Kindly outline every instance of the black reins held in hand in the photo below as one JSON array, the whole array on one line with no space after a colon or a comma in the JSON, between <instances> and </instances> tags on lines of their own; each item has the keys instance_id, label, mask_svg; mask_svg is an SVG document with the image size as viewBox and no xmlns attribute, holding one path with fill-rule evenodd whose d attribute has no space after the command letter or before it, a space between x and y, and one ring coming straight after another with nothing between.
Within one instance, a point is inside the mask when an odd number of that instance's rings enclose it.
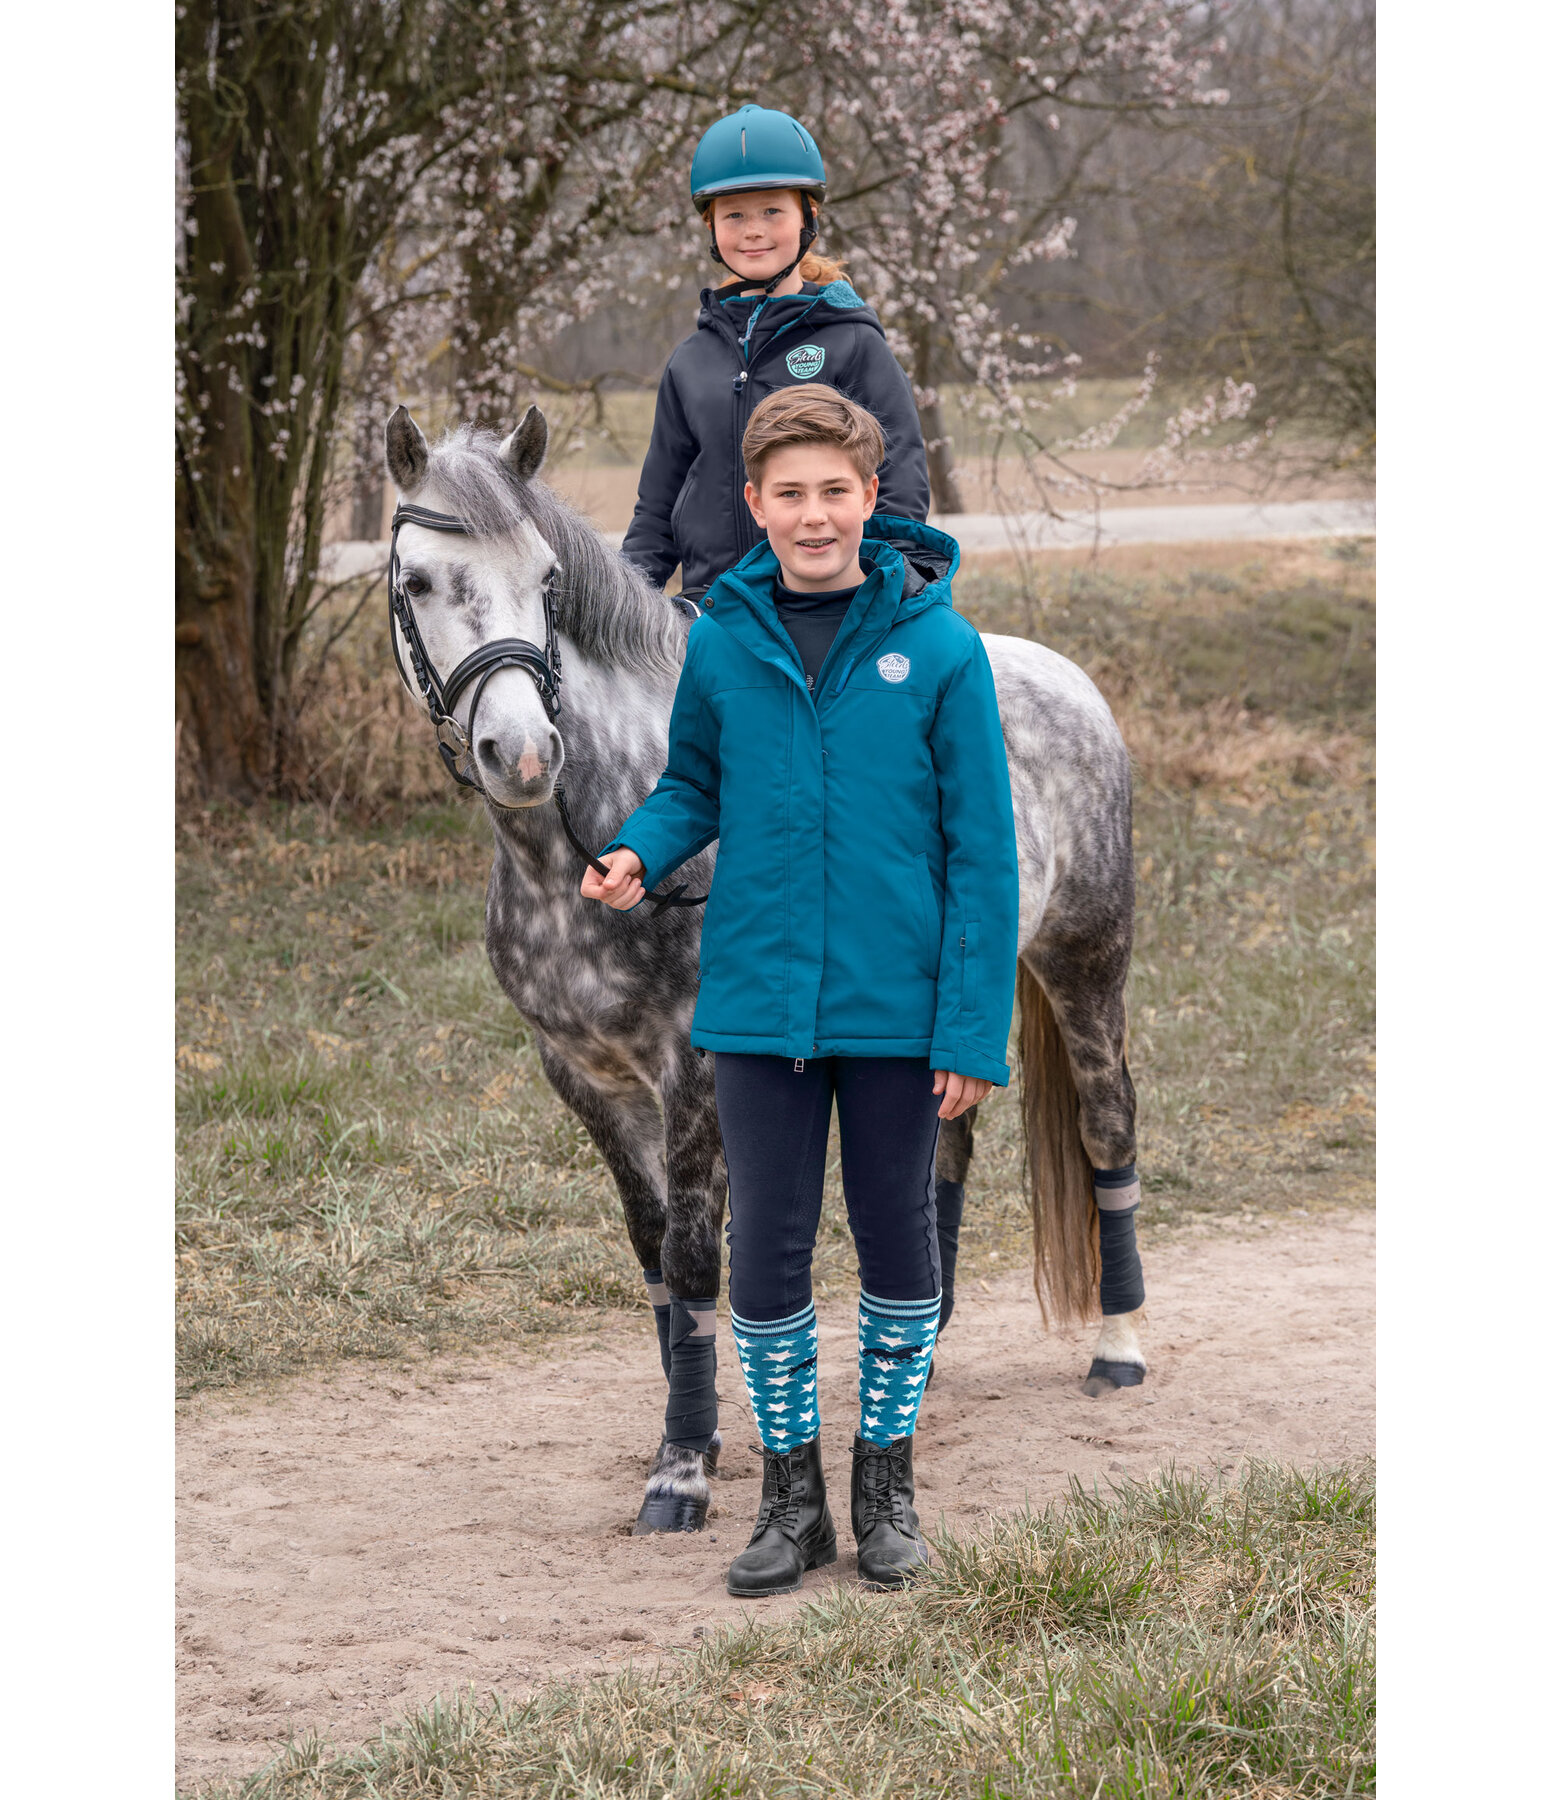
<instances>
[{"instance_id":1,"label":"black reins held in hand","mask_svg":"<svg viewBox=\"0 0 1550 1800\"><path fill-rule=\"evenodd\" d=\"M398 532L405 523L451 534L472 535L465 523L456 517L400 502L392 517L388 585L391 647L400 676L408 686L410 678L399 649L400 636L408 654L415 682L432 723L441 757L456 782L477 791L494 804L479 779L472 743L477 708L489 679L501 668L520 667L531 677L551 723L561 715L561 654L555 618L554 589L560 565L551 568L542 587L546 642L542 648L526 639L499 639L478 647L443 680L435 669L400 579ZM610 871L584 847L571 824L562 786L557 781L552 794L569 844L595 872L607 877ZM664 895L645 895L654 909L703 905L709 896L684 897L684 883ZM466 730L452 714L463 691L476 682Z\"/></svg>"}]
</instances>

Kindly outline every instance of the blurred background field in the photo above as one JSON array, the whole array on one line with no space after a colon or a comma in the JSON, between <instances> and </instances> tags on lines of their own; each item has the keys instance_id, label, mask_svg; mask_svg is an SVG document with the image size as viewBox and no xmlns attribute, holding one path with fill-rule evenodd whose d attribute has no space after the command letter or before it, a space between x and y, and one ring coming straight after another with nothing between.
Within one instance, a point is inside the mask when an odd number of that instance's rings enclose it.
<instances>
[{"instance_id":1,"label":"blurred background field","mask_svg":"<svg viewBox=\"0 0 1550 1800\"><path fill-rule=\"evenodd\" d=\"M185 805L180 829L178 1047L180 1378L183 1393L270 1377L342 1356L390 1357L586 1328L601 1308L643 1305L611 1182L586 1136L546 1086L524 1025L494 984L481 939L489 838L481 806L452 789L394 679L374 606L341 641L311 755L320 774L312 800L253 808ZM1139 919L1129 1007L1150 1234L1223 1212L1270 1215L1371 1201L1373 1067L1373 551L1370 539L1177 547L976 561L957 586L958 605L981 629L1037 637L1081 663L1115 707L1135 763ZM1013 1101L999 1092L982 1108L962 1249L966 1277L1028 1258ZM844 1292L855 1278L832 1164L817 1271L823 1292Z\"/></svg>"},{"instance_id":2,"label":"blurred background field","mask_svg":"<svg viewBox=\"0 0 1550 1800\"><path fill-rule=\"evenodd\" d=\"M1359 466L1332 467L1317 436L1299 429L1295 421L1278 435L1275 455L1195 469L1187 480L1170 485L1143 480L1145 467L1167 419L1195 396L1179 386L1159 386L1103 449L1079 449L1025 459L1019 444L979 416L974 388L955 382L940 389L943 424L954 444L954 467L965 512L1029 511L1050 504L1066 509L1370 497L1371 471ZM629 526L655 409L654 388L605 386L583 404L544 399L555 437L545 479L606 531L621 532ZM1041 389L1040 435L1050 445L1073 440L1119 414L1138 392L1137 380L1092 376L1063 396ZM328 537L346 540L364 527L351 499L341 496L328 516ZM451 416L432 394L414 403L417 417L430 428ZM391 516L392 496L383 488L375 537L386 538ZM683 312L683 332L693 329L693 313Z\"/></svg>"}]
</instances>

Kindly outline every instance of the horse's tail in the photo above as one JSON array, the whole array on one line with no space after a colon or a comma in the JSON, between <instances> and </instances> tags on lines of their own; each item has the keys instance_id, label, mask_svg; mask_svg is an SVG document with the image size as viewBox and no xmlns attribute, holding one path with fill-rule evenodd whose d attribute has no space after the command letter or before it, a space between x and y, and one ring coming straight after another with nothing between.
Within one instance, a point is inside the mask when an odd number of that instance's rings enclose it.
<instances>
[{"instance_id":1,"label":"horse's tail","mask_svg":"<svg viewBox=\"0 0 1550 1800\"><path fill-rule=\"evenodd\" d=\"M1019 1009L1020 1090L1027 1185L1034 1232L1034 1287L1045 1323L1070 1324L1091 1317L1097 1306L1099 1267L1097 1210L1093 1193L1093 1170L1078 1128L1078 1094L1058 1019L1038 978L1019 957L1015 975Z\"/></svg>"}]
</instances>

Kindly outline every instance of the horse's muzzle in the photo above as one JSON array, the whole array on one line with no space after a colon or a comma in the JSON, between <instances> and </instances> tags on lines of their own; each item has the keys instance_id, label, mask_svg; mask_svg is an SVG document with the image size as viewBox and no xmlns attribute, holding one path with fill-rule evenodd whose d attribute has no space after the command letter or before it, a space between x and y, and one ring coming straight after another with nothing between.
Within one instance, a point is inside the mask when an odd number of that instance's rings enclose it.
<instances>
[{"instance_id":1,"label":"horse's muzzle","mask_svg":"<svg viewBox=\"0 0 1550 1800\"><path fill-rule=\"evenodd\" d=\"M550 798L563 761L563 746L558 733L551 725L518 741L513 737L503 739L492 735L480 736L475 746L475 758L480 782L489 798L499 804L517 809L545 803Z\"/></svg>"}]
</instances>

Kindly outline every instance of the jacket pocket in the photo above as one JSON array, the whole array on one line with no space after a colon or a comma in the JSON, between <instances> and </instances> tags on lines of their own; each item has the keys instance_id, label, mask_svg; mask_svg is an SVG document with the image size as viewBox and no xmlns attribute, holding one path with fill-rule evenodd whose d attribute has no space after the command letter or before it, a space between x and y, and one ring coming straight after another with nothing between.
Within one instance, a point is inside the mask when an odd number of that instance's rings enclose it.
<instances>
[{"instance_id":1,"label":"jacket pocket","mask_svg":"<svg viewBox=\"0 0 1550 1800\"><path fill-rule=\"evenodd\" d=\"M942 928L942 916L930 875L927 856L922 853L913 857L912 876L916 913L931 955L933 972L940 955Z\"/></svg>"},{"instance_id":2,"label":"jacket pocket","mask_svg":"<svg viewBox=\"0 0 1550 1800\"><path fill-rule=\"evenodd\" d=\"M961 1007L963 1015L971 1015L977 1007L978 987L978 920L971 918L966 921L962 949L962 998Z\"/></svg>"},{"instance_id":3,"label":"jacket pocket","mask_svg":"<svg viewBox=\"0 0 1550 1800\"><path fill-rule=\"evenodd\" d=\"M669 525L674 544L682 551L683 543L680 523L686 506L691 500L699 481L699 459L697 458L688 473L671 510Z\"/></svg>"}]
</instances>

